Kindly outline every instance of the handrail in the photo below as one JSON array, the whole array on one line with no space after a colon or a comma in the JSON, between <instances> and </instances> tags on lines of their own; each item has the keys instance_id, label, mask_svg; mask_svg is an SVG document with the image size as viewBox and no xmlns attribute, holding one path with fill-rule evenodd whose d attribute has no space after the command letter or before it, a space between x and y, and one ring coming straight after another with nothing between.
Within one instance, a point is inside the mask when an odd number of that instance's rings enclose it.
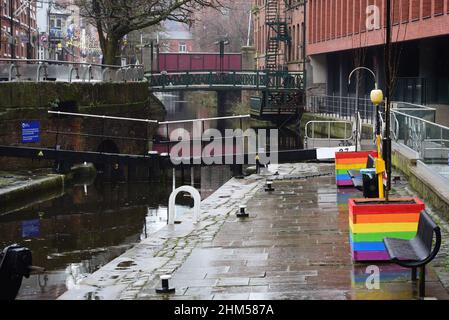
<instances>
[{"instance_id":1,"label":"handrail","mask_svg":"<svg viewBox=\"0 0 449 320\"><path fill-rule=\"evenodd\" d=\"M48 111L49 114L64 115L79 117L88 117L93 118L110 119L115 120L132 121L137 122L154 123L158 123L158 121L156 120L142 119L131 118L119 117L115 117L103 115L94 115L90 114L72 113L68 112L52 111Z\"/></svg>"},{"instance_id":2,"label":"handrail","mask_svg":"<svg viewBox=\"0 0 449 320\"><path fill-rule=\"evenodd\" d=\"M249 115L241 115L239 116L235 116L219 117L209 118L195 119L181 120L171 121L159 122L160 125L174 124L185 123L195 122L208 121L220 120L237 119L242 119L251 118L251 116Z\"/></svg>"},{"instance_id":3,"label":"handrail","mask_svg":"<svg viewBox=\"0 0 449 320\"><path fill-rule=\"evenodd\" d=\"M10 59L0 58L0 66L5 66L9 68L7 81L11 82L15 80L20 80L21 74L28 74L33 71L34 76L28 77L25 81L48 81L48 72L52 75L50 80L73 83L75 77L74 72L76 72L76 80L82 78L82 82L90 82L105 81L107 74L109 71L108 82L113 81L123 82L132 81L146 81L143 65L132 65L120 66L104 65L92 63L47 60L29 59ZM41 72L44 67L45 75L42 80ZM115 77L111 72L115 72Z\"/></svg>"},{"instance_id":4,"label":"handrail","mask_svg":"<svg viewBox=\"0 0 449 320\"><path fill-rule=\"evenodd\" d=\"M43 63L56 64L63 65L61 64L72 65L83 65L88 66L90 65L96 67L104 67L115 68L117 69L129 67L134 68L144 68L144 65L126 65L122 66L118 65L96 64L96 63L81 62L61 61L57 60L35 59L16 59L0 58L0 62L14 62L35 63Z\"/></svg>"},{"instance_id":5,"label":"handrail","mask_svg":"<svg viewBox=\"0 0 449 320\"><path fill-rule=\"evenodd\" d=\"M347 137L346 136L342 138L331 138L329 137L330 133L330 125L333 123L338 124L336 123L341 123L345 124L345 136L347 132L346 127L349 123L352 129L352 123L348 121L328 121L322 120L324 121L310 121L306 124L305 131L305 138L307 139L322 140L332 141L349 140L353 139L353 133L351 129L351 136ZM329 125L328 128L328 138L315 138L315 136L311 137L308 136L308 129L310 125L315 125L315 123L324 123Z\"/></svg>"},{"instance_id":6,"label":"handrail","mask_svg":"<svg viewBox=\"0 0 449 320\"><path fill-rule=\"evenodd\" d=\"M16 69L16 77L20 76L18 67L17 65L13 63L13 65L12 63L9 69L9 80L11 83L12 79L12 73L13 69Z\"/></svg>"}]
</instances>

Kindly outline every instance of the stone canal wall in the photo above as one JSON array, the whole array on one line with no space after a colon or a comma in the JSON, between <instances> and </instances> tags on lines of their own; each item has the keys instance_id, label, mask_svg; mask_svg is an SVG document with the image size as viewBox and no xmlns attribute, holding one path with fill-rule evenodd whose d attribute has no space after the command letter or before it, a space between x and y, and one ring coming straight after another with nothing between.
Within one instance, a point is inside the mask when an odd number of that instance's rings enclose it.
<instances>
[{"instance_id":1,"label":"stone canal wall","mask_svg":"<svg viewBox=\"0 0 449 320\"><path fill-rule=\"evenodd\" d=\"M65 185L68 181L69 177L64 175L50 174L39 176L33 178L26 176L26 180L10 183L6 186L0 187L0 196L1 210L0 214L6 214L27 206L31 203L54 198L63 195ZM16 176L10 176L13 178L21 178ZM1 176L0 179L5 180Z\"/></svg>"},{"instance_id":2,"label":"stone canal wall","mask_svg":"<svg viewBox=\"0 0 449 320\"><path fill-rule=\"evenodd\" d=\"M151 140L158 127L141 123L110 120L66 117L49 115L47 110L56 110L90 114L163 120L165 116L165 109L161 102L149 92L147 83L67 83L45 82L38 83L24 82L0 83L0 145L15 146L44 147L54 148L58 146L62 149L70 150L97 151L143 154L148 150L147 139ZM51 163L20 159L18 161L0 157L0 167L4 170L9 170L48 167ZM22 144L21 122L39 120L41 136L40 142L36 143ZM115 137L128 137L132 140L120 139ZM105 138L100 136L110 136Z\"/></svg>"},{"instance_id":3,"label":"stone canal wall","mask_svg":"<svg viewBox=\"0 0 449 320\"><path fill-rule=\"evenodd\" d=\"M393 165L405 175L411 187L426 201L447 221L449 221L449 187L445 178L436 174L429 168L417 160L417 155L411 150L406 147L395 144L393 146L392 159Z\"/></svg>"}]
</instances>

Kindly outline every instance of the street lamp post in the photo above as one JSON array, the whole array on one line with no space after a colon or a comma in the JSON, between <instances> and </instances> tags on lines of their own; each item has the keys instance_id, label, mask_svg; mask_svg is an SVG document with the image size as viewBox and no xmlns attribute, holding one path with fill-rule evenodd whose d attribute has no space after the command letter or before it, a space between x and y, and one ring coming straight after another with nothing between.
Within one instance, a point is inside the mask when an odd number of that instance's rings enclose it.
<instances>
[{"instance_id":1,"label":"street lamp post","mask_svg":"<svg viewBox=\"0 0 449 320\"><path fill-rule=\"evenodd\" d=\"M367 71L373 76L375 85L375 90L379 89L378 88L378 85L377 78L374 72L370 69L366 67L356 67L350 74L348 80L348 88L351 84L351 80L353 75L356 71L362 70L366 70ZM359 132L358 133L359 126L359 122L358 111L359 113L358 104L358 100L359 98L357 93L357 97L356 116L356 138L358 141ZM358 151L358 142L357 140L356 143L356 151ZM357 88L359 84L358 78L359 79L357 75ZM377 122L379 123L379 119Z\"/></svg>"},{"instance_id":2,"label":"street lamp post","mask_svg":"<svg viewBox=\"0 0 449 320\"><path fill-rule=\"evenodd\" d=\"M379 106L383 101L383 94L382 90L378 89L378 84L376 76L374 72L370 69L366 67L358 67L351 72L349 76L348 84L350 85L352 76L355 72L361 70L365 70L369 72L373 76L375 85L375 89L371 91L370 97L372 102L376 107L376 141L378 156L376 160L375 166L376 172L378 178L379 194L379 198L384 198L385 194L384 186L383 181L383 175L385 171L385 162L382 156L381 143L381 132L380 119ZM358 119L358 114L357 116L357 121L356 136L358 141L358 126L359 128Z\"/></svg>"},{"instance_id":3,"label":"street lamp post","mask_svg":"<svg viewBox=\"0 0 449 320\"><path fill-rule=\"evenodd\" d=\"M391 158L391 148L390 125L390 113L391 91L391 85L392 83L390 66L391 68L391 0L386 0L386 32L385 55L385 70L386 82L385 103L386 125L385 131L384 148L384 152L386 163L387 178L386 199L388 203L389 197L389 192L391 188L391 173L392 169Z\"/></svg>"},{"instance_id":4,"label":"street lamp post","mask_svg":"<svg viewBox=\"0 0 449 320\"><path fill-rule=\"evenodd\" d=\"M223 39L216 42L214 43L218 45L219 45L220 59L220 72L223 73L224 69L224 63L225 49L225 45L229 45L231 43L227 40L223 40Z\"/></svg>"}]
</instances>

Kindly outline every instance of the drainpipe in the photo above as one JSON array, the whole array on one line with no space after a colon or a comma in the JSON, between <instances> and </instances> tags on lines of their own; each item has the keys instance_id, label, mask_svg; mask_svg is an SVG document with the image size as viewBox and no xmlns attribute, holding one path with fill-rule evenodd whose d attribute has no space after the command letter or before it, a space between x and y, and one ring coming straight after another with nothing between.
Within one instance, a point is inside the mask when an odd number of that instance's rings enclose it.
<instances>
[{"instance_id":1,"label":"drainpipe","mask_svg":"<svg viewBox=\"0 0 449 320\"><path fill-rule=\"evenodd\" d=\"M13 9L14 0L11 0L9 1L10 5L10 23L11 39L11 43L10 47L11 53L11 59L15 59L16 58L15 53L15 45L14 26L14 19L13 15L14 7Z\"/></svg>"}]
</instances>

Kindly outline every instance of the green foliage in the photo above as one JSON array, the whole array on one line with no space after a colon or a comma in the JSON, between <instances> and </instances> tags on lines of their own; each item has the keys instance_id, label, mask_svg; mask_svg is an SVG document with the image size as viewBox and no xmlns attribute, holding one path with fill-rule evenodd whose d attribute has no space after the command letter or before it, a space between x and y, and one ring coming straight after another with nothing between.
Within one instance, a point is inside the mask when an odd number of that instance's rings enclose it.
<instances>
[{"instance_id":1,"label":"green foliage","mask_svg":"<svg viewBox=\"0 0 449 320\"><path fill-rule=\"evenodd\" d=\"M250 105L244 102L240 102L233 106L232 110L232 114L235 115L246 115L250 114Z\"/></svg>"},{"instance_id":2,"label":"green foliage","mask_svg":"<svg viewBox=\"0 0 449 320\"><path fill-rule=\"evenodd\" d=\"M60 101L57 97L55 100L49 102L49 107L52 109L57 109L59 107Z\"/></svg>"}]
</instances>

